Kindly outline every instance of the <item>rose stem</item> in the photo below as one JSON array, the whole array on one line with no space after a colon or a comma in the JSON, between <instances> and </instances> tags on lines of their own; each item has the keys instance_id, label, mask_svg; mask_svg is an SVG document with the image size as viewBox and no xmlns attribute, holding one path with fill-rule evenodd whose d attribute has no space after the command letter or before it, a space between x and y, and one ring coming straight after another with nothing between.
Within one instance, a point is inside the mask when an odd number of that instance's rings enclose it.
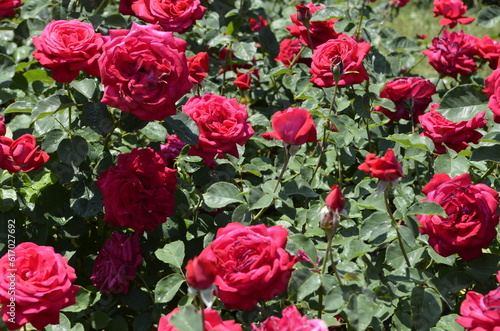
<instances>
[{"instance_id":1,"label":"rose stem","mask_svg":"<svg viewBox=\"0 0 500 331\"><path fill-rule=\"evenodd\" d=\"M397 234L398 242L404 258L409 269L411 265L405 250L401 236L401 235L398 228L398 224L395 219L389 204L388 194L388 190L387 187L384 193L384 199L387 211L391 219L393 227L395 228Z\"/></svg>"}]
</instances>

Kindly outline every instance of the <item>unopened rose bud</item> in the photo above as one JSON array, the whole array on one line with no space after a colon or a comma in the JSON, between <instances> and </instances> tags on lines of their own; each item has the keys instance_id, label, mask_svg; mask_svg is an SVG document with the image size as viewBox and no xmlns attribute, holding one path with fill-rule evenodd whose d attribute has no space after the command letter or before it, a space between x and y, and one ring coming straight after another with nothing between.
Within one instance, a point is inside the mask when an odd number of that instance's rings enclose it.
<instances>
[{"instance_id":1,"label":"unopened rose bud","mask_svg":"<svg viewBox=\"0 0 500 331\"><path fill-rule=\"evenodd\" d=\"M332 210L326 206L325 205L320 212L320 226L325 232L328 236L333 236L337 227L339 226L340 222L340 214L338 210Z\"/></svg>"},{"instance_id":2,"label":"unopened rose bud","mask_svg":"<svg viewBox=\"0 0 500 331\"><path fill-rule=\"evenodd\" d=\"M216 264L212 261L205 258L195 257L194 259L189 261L186 267L187 275L187 281L190 286L196 289L200 290L208 288L212 285L215 280L217 273L217 268Z\"/></svg>"},{"instance_id":3,"label":"unopened rose bud","mask_svg":"<svg viewBox=\"0 0 500 331\"><path fill-rule=\"evenodd\" d=\"M311 9L302 3L300 3L296 6L297 14L297 20L301 22L305 25L309 22L312 17Z\"/></svg>"},{"instance_id":4,"label":"unopened rose bud","mask_svg":"<svg viewBox=\"0 0 500 331\"><path fill-rule=\"evenodd\" d=\"M342 193L340 188L339 185L333 185L331 188L332 190L328 195L325 200L326 206L331 210L337 211L339 212L343 209L344 209L345 204L345 200Z\"/></svg>"},{"instance_id":5,"label":"unopened rose bud","mask_svg":"<svg viewBox=\"0 0 500 331\"><path fill-rule=\"evenodd\" d=\"M339 57L337 57L333 59L331 65L330 64L330 69L333 75L334 80L337 84L341 79L341 77L344 71L344 65L342 59Z\"/></svg>"}]
</instances>

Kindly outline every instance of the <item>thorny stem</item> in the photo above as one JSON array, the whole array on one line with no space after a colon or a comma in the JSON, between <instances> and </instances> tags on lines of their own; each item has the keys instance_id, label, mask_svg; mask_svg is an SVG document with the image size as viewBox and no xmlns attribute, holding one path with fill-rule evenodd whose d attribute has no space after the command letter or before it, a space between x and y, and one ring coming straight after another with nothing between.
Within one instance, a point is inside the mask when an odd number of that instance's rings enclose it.
<instances>
[{"instance_id":1,"label":"thorny stem","mask_svg":"<svg viewBox=\"0 0 500 331\"><path fill-rule=\"evenodd\" d=\"M303 45L299 51L296 55L292 60L288 68L290 69L294 68L293 67L297 62L300 58L303 52L307 46Z\"/></svg>"},{"instance_id":2,"label":"thorny stem","mask_svg":"<svg viewBox=\"0 0 500 331\"><path fill-rule=\"evenodd\" d=\"M366 4L368 0L363 0L361 10L358 24L355 35L357 40L357 37L358 39L361 31L361 27L364 16L364 11Z\"/></svg>"},{"instance_id":3,"label":"thorny stem","mask_svg":"<svg viewBox=\"0 0 500 331\"><path fill-rule=\"evenodd\" d=\"M399 245L406 263L409 269L411 265L406 252L405 248L404 248L402 239L398 227L398 223L395 218L390 207L389 202L388 195L388 191L387 188L384 192L384 199L386 207L387 212L391 218L392 224L396 231Z\"/></svg>"}]
</instances>

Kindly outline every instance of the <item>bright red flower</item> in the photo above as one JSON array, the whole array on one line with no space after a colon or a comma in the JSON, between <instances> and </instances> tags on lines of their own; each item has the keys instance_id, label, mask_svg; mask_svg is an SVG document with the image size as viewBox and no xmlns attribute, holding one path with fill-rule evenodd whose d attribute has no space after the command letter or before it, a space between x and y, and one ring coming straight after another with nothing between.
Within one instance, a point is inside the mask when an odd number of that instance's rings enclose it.
<instances>
[{"instance_id":1,"label":"bright red flower","mask_svg":"<svg viewBox=\"0 0 500 331\"><path fill-rule=\"evenodd\" d=\"M391 0L392 5L397 6L399 8L406 6L410 0Z\"/></svg>"},{"instance_id":2,"label":"bright red flower","mask_svg":"<svg viewBox=\"0 0 500 331\"><path fill-rule=\"evenodd\" d=\"M308 319L307 316L302 316L298 310L294 305L291 305L282 310L282 318L271 316L261 323L259 327L252 325L252 331L321 331L328 331L328 327L324 321L320 319Z\"/></svg>"},{"instance_id":3,"label":"bright red flower","mask_svg":"<svg viewBox=\"0 0 500 331\"><path fill-rule=\"evenodd\" d=\"M251 88L251 75L248 73L237 73L237 78L233 81L233 85L235 85L241 90L247 90Z\"/></svg>"},{"instance_id":4,"label":"bright red flower","mask_svg":"<svg viewBox=\"0 0 500 331\"><path fill-rule=\"evenodd\" d=\"M365 162L358 166L358 169L364 172L369 174L373 177L386 181L393 181L404 176L401 165L395 156L393 149L388 149L385 155L381 158L376 156L376 154L371 153L366 156Z\"/></svg>"},{"instance_id":5,"label":"bright red flower","mask_svg":"<svg viewBox=\"0 0 500 331\"><path fill-rule=\"evenodd\" d=\"M187 275L186 274L188 284L192 287L198 289L205 289L210 287L214 282L218 271L217 266L214 262L208 259L201 258L198 256L191 260L189 260L186 267Z\"/></svg>"},{"instance_id":6,"label":"bright red flower","mask_svg":"<svg viewBox=\"0 0 500 331\"><path fill-rule=\"evenodd\" d=\"M317 138L316 133L316 127L311 115L306 109L289 107L283 111L279 111L273 115L271 122L274 132L267 132L262 134L263 137L268 140L274 139L281 140L286 143L292 145L301 145L310 142L316 142Z\"/></svg>"},{"instance_id":7,"label":"bright red flower","mask_svg":"<svg viewBox=\"0 0 500 331\"><path fill-rule=\"evenodd\" d=\"M0 115L0 136L4 136L6 133L6 127L3 116Z\"/></svg>"},{"instance_id":8,"label":"bright red flower","mask_svg":"<svg viewBox=\"0 0 500 331\"><path fill-rule=\"evenodd\" d=\"M194 56L187 58L188 63L189 75L189 79L192 84L200 84L203 82L204 78L208 76L209 61L208 52L200 52Z\"/></svg>"},{"instance_id":9,"label":"bright red flower","mask_svg":"<svg viewBox=\"0 0 500 331\"><path fill-rule=\"evenodd\" d=\"M277 61L282 62L284 66L289 67L291 63L298 53L299 53L301 48L301 44L299 39L283 39L280 44L280 50L278 56L274 59ZM306 65L310 66L311 62L311 58L304 58L300 57L297 62L301 63L305 63Z\"/></svg>"},{"instance_id":10,"label":"bright red flower","mask_svg":"<svg viewBox=\"0 0 500 331\"><path fill-rule=\"evenodd\" d=\"M0 3L0 18L13 16L16 14L14 10L14 9L19 7L23 5L24 4L22 1L18 0L2 0Z\"/></svg>"},{"instance_id":11,"label":"bright red flower","mask_svg":"<svg viewBox=\"0 0 500 331\"><path fill-rule=\"evenodd\" d=\"M242 327L233 320L222 320L217 311L207 308L204 311L205 322L204 327L205 330L216 331L242 331ZM169 322L170 318L177 312L181 310L180 308L176 308L165 316L160 318L158 327L158 331L179 331L175 328Z\"/></svg>"},{"instance_id":12,"label":"bright red flower","mask_svg":"<svg viewBox=\"0 0 500 331\"><path fill-rule=\"evenodd\" d=\"M481 59L487 60L491 69L496 69L499 67L500 57L500 42L494 40L488 36L485 36L481 39L477 38L477 46L478 54Z\"/></svg>"},{"instance_id":13,"label":"bright red flower","mask_svg":"<svg viewBox=\"0 0 500 331\"><path fill-rule=\"evenodd\" d=\"M46 152L39 150L39 146L37 146L35 137L30 134L26 134L15 140L13 140L7 137L0 137L0 168L4 169L12 173L35 171L41 168L50 158Z\"/></svg>"},{"instance_id":14,"label":"bright red flower","mask_svg":"<svg viewBox=\"0 0 500 331\"><path fill-rule=\"evenodd\" d=\"M258 20L251 18L249 19L250 29L255 32L258 32L268 25L268 21L264 19L260 14L258 17Z\"/></svg>"},{"instance_id":15,"label":"bright red flower","mask_svg":"<svg viewBox=\"0 0 500 331\"><path fill-rule=\"evenodd\" d=\"M485 79L485 89L483 90L489 97L488 107L492 110L494 122L500 123L500 67L492 72L492 74Z\"/></svg>"},{"instance_id":16,"label":"bright red flower","mask_svg":"<svg viewBox=\"0 0 500 331\"><path fill-rule=\"evenodd\" d=\"M327 196L325 200L326 205L330 210L339 211L343 210L345 205L345 200L340 188L339 185L334 185L331 187L331 191Z\"/></svg>"},{"instance_id":17,"label":"bright red flower","mask_svg":"<svg viewBox=\"0 0 500 331\"><path fill-rule=\"evenodd\" d=\"M463 16L467 10L467 8L461 0L434 0L434 7L432 10L434 13L434 17L441 16L445 16L439 20L439 24L444 26L448 25L450 29L454 28L458 23L465 24L470 24L476 18L470 17L465 17Z\"/></svg>"}]
</instances>

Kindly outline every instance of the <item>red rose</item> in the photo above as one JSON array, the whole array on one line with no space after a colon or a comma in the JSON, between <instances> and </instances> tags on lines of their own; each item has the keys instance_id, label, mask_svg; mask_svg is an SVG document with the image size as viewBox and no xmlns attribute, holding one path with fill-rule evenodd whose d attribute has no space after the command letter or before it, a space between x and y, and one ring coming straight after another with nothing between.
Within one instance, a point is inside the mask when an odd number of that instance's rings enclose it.
<instances>
[{"instance_id":1,"label":"red rose","mask_svg":"<svg viewBox=\"0 0 500 331\"><path fill-rule=\"evenodd\" d=\"M200 52L194 56L187 58L189 71L189 79L192 84L200 84L203 82L204 78L208 76L209 58L207 52Z\"/></svg>"},{"instance_id":2,"label":"red rose","mask_svg":"<svg viewBox=\"0 0 500 331\"><path fill-rule=\"evenodd\" d=\"M166 165L169 167L173 167L174 163L176 159L180 154L182 149L186 144L182 141L178 139L176 134L172 135L174 136L168 135L166 137L166 145L160 145L161 150L160 154L164 160Z\"/></svg>"},{"instance_id":3,"label":"red rose","mask_svg":"<svg viewBox=\"0 0 500 331\"><path fill-rule=\"evenodd\" d=\"M392 149L388 149L385 155L381 158L376 156L376 154L371 153L366 156L365 162L358 166L358 169L364 171L362 172L369 173L373 177L377 178L384 181L393 181L399 178L404 176L401 165L396 158Z\"/></svg>"},{"instance_id":4,"label":"red rose","mask_svg":"<svg viewBox=\"0 0 500 331\"><path fill-rule=\"evenodd\" d=\"M60 310L76 303L75 297L80 287L71 284L77 279L74 269L68 265L67 259L54 252L53 246L39 246L30 242L23 242L14 248L12 252L4 255L0 260L0 304L2 304L2 317L9 330L17 330L27 323L31 323L36 329L42 329L49 324L59 324ZM12 292L11 283L15 283L15 297ZM12 257L15 257L15 267L12 266ZM14 296L16 301L10 301Z\"/></svg>"},{"instance_id":5,"label":"red rose","mask_svg":"<svg viewBox=\"0 0 500 331\"><path fill-rule=\"evenodd\" d=\"M233 81L233 85L235 85L241 90L247 90L251 88L251 75L248 73L237 73L237 78Z\"/></svg>"},{"instance_id":6,"label":"red rose","mask_svg":"<svg viewBox=\"0 0 500 331\"><path fill-rule=\"evenodd\" d=\"M494 116L493 117L495 123L500 123L500 68L493 71L492 74L485 79L485 89L483 90L489 97L488 107L492 110Z\"/></svg>"},{"instance_id":7,"label":"red rose","mask_svg":"<svg viewBox=\"0 0 500 331\"><path fill-rule=\"evenodd\" d=\"M308 21L309 27L307 28L303 19L299 20L298 16L299 14L299 10L297 14L290 15L290 19L294 24L287 27L286 28L294 37L299 38L302 43L303 44L313 49L327 41L338 37L339 33L335 32L334 25L339 19L332 19L325 21ZM309 10L311 14L312 14L325 7L322 5L315 6L312 2L305 6L299 7L300 12L304 12L303 7ZM308 33L307 34L308 29L312 40L312 45L310 45Z\"/></svg>"},{"instance_id":8,"label":"red rose","mask_svg":"<svg viewBox=\"0 0 500 331\"><path fill-rule=\"evenodd\" d=\"M261 135L268 140L275 139L283 141L285 143L292 145L301 145L305 143L317 141L316 131L316 127L311 115L306 109L289 107L283 111L279 111L274 114L271 122L274 132L267 132Z\"/></svg>"},{"instance_id":9,"label":"red rose","mask_svg":"<svg viewBox=\"0 0 500 331\"><path fill-rule=\"evenodd\" d=\"M410 0L391 0L392 5L397 6L399 8L406 6L407 4Z\"/></svg>"},{"instance_id":10,"label":"red rose","mask_svg":"<svg viewBox=\"0 0 500 331\"><path fill-rule=\"evenodd\" d=\"M136 269L142 261L141 250L139 244L139 238L137 234L130 236L113 232L112 237L108 239L96 258L91 278L94 285L102 292L116 294L122 293L127 294L129 287L129 283L135 279L136 273Z\"/></svg>"},{"instance_id":11,"label":"red rose","mask_svg":"<svg viewBox=\"0 0 500 331\"><path fill-rule=\"evenodd\" d=\"M268 21L264 19L260 14L258 17L258 20L251 18L249 20L250 29L255 32L258 32L268 25Z\"/></svg>"},{"instance_id":12,"label":"red rose","mask_svg":"<svg viewBox=\"0 0 500 331\"><path fill-rule=\"evenodd\" d=\"M274 59L277 61L282 62L284 66L289 67L291 63L300 51L301 47L299 39L283 39L280 44L280 50L278 56ZM297 62L304 63L309 66L311 65L311 58L304 58L300 57Z\"/></svg>"},{"instance_id":13,"label":"red rose","mask_svg":"<svg viewBox=\"0 0 500 331\"><path fill-rule=\"evenodd\" d=\"M382 107L378 106L373 110L381 112L394 122L398 122L403 118L407 120L413 120L416 122L418 116L422 115L432 100L432 95L436 93L436 88L434 84L427 80L417 77L406 77L402 78L398 78L387 83L381 92L379 97L389 99L395 103L396 113Z\"/></svg>"},{"instance_id":14,"label":"red rose","mask_svg":"<svg viewBox=\"0 0 500 331\"><path fill-rule=\"evenodd\" d=\"M225 227L218 230L215 240L200 253L200 258L210 259L215 262L218 268L218 273L214 283L218 289L218 295L220 299L228 309L251 310L260 299L268 300L285 291L287 287L296 259L285 251L288 233L286 229L280 226L267 227L262 224L254 226L245 226L239 223L230 223Z\"/></svg>"},{"instance_id":15,"label":"red rose","mask_svg":"<svg viewBox=\"0 0 500 331\"><path fill-rule=\"evenodd\" d=\"M164 31L168 31L182 33L186 32L195 22L203 17L206 10L201 4L199 0L178 0L174 1L152 0L121 0L120 5L120 13L132 15L140 18L149 23L156 23L160 25Z\"/></svg>"},{"instance_id":16,"label":"red rose","mask_svg":"<svg viewBox=\"0 0 500 331\"><path fill-rule=\"evenodd\" d=\"M491 291L485 295L472 291L467 291L466 298L462 303L460 309L460 314L463 316L456 318L457 323L471 331L497 331L500 325L500 286L496 289ZM496 276L498 281L500 284L500 270Z\"/></svg>"},{"instance_id":17,"label":"red rose","mask_svg":"<svg viewBox=\"0 0 500 331\"><path fill-rule=\"evenodd\" d=\"M196 289L205 289L210 287L214 283L217 272L217 265L212 261L208 259L204 259L199 257L195 257L194 259L188 261L186 268L187 273L186 276L188 284L192 287Z\"/></svg>"},{"instance_id":18,"label":"red rose","mask_svg":"<svg viewBox=\"0 0 500 331\"><path fill-rule=\"evenodd\" d=\"M470 24L475 19L472 17L463 17L463 16L467 10L467 8L461 0L434 0L434 7L432 10L434 13L434 17L441 16L445 16L439 20L439 24L444 26L448 25L450 29L454 28L458 23L465 24Z\"/></svg>"},{"instance_id":19,"label":"red rose","mask_svg":"<svg viewBox=\"0 0 500 331\"><path fill-rule=\"evenodd\" d=\"M79 75L80 69L91 75L99 77L100 75L98 63L98 59L101 54L104 41L100 33L95 33L93 26L88 23L84 23L77 20L66 21L61 19L57 21L53 20L44 29L41 35L32 39L36 49L33 53L34 58L40 62L46 68L52 70L52 78L59 82L71 82Z\"/></svg>"},{"instance_id":20,"label":"red rose","mask_svg":"<svg viewBox=\"0 0 500 331\"><path fill-rule=\"evenodd\" d=\"M2 0L0 3L0 18L13 16L16 14L14 10L14 9L19 7L23 5L24 4L22 1L18 0Z\"/></svg>"},{"instance_id":21,"label":"red rose","mask_svg":"<svg viewBox=\"0 0 500 331\"><path fill-rule=\"evenodd\" d=\"M331 210L340 211L344 209L345 204L345 200L340 188L339 185L334 185L331 187L331 191L327 196L325 200L326 206Z\"/></svg>"},{"instance_id":22,"label":"red rose","mask_svg":"<svg viewBox=\"0 0 500 331\"><path fill-rule=\"evenodd\" d=\"M328 331L328 327L324 321L320 319L308 319L307 316L302 316L295 306L292 305L282 310L282 318L271 316L261 323L259 327L252 325L252 331L293 331L297 330L304 331Z\"/></svg>"},{"instance_id":23,"label":"red rose","mask_svg":"<svg viewBox=\"0 0 500 331\"><path fill-rule=\"evenodd\" d=\"M242 331L242 327L233 320L223 321L219 315L217 311L207 308L204 311L204 329L214 331ZM159 323L158 327L158 331L176 331L179 330L175 328L168 322L172 315L181 310L180 308L176 308L165 316L161 317Z\"/></svg>"},{"instance_id":24,"label":"red rose","mask_svg":"<svg viewBox=\"0 0 500 331\"><path fill-rule=\"evenodd\" d=\"M419 228L421 233L429 235L429 243L437 253L445 257L457 253L463 260L467 261L482 256L482 248L488 248L490 244L497 234L496 227L499 222L498 211L498 192L483 184L477 184L473 185L468 174L464 174L453 178L446 174L435 174L431 181L422 190L427 196L421 201L432 201L441 205L449 217L444 218L437 215L416 215L422 226Z\"/></svg>"},{"instance_id":25,"label":"red rose","mask_svg":"<svg viewBox=\"0 0 500 331\"><path fill-rule=\"evenodd\" d=\"M500 42L494 40L488 36L484 36L482 39L476 38L477 44L476 44L479 55L480 58L488 61L491 69L497 69L499 65L500 59Z\"/></svg>"},{"instance_id":26,"label":"red rose","mask_svg":"<svg viewBox=\"0 0 500 331\"><path fill-rule=\"evenodd\" d=\"M102 83L104 87L104 94L102 102L125 112L131 112L141 119L150 121L163 119L164 117L176 114L176 107L175 103L191 89L192 85L189 80L189 73L187 61L185 56L186 42L174 36L172 32L165 32L157 25L146 25L142 26L134 23L131 30L111 30L109 39L103 47L103 54L99 60Z\"/></svg>"},{"instance_id":27,"label":"red rose","mask_svg":"<svg viewBox=\"0 0 500 331\"><path fill-rule=\"evenodd\" d=\"M0 136L4 136L6 133L6 125L5 125L3 116L0 115Z\"/></svg>"},{"instance_id":28,"label":"red rose","mask_svg":"<svg viewBox=\"0 0 500 331\"><path fill-rule=\"evenodd\" d=\"M445 146L458 152L468 148L470 143L478 143L483 134L475 130L485 126L487 122L484 118L486 112L482 112L476 115L473 119L466 121L453 122L445 118L438 112L432 109L431 111L419 117L419 121L424 130L421 135L431 138L435 145L436 151L439 154L444 154L447 152Z\"/></svg>"},{"instance_id":29,"label":"red rose","mask_svg":"<svg viewBox=\"0 0 500 331\"><path fill-rule=\"evenodd\" d=\"M120 226L133 229L139 233L153 229L160 224L165 222L167 217L173 214L175 205L174 194L177 182L176 175L176 170L166 168L162 157L151 148L134 149L129 153L118 155L118 164L102 172L98 178L97 183L103 195L103 202L105 209L105 216L103 220L114 226Z\"/></svg>"},{"instance_id":30,"label":"red rose","mask_svg":"<svg viewBox=\"0 0 500 331\"><path fill-rule=\"evenodd\" d=\"M476 71L478 68L475 61L474 56L478 54L476 43L477 38L471 35L463 33L463 31L450 33L445 29L443 32L443 36L438 38L433 38L432 45L428 50L421 52L428 56L428 61L434 68L437 72L446 75L456 78L459 74L463 76L467 76Z\"/></svg>"},{"instance_id":31,"label":"red rose","mask_svg":"<svg viewBox=\"0 0 500 331\"><path fill-rule=\"evenodd\" d=\"M338 83L339 87L344 87L348 85L357 84L361 83L369 78L362 62L370 48L370 44L366 42L357 43L354 39L346 35L342 34L336 39L332 39L319 46L313 51L312 62L310 72L313 77L309 80L321 87L331 87L336 84L332 70L334 66L340 65L343 69L340 73L341 77Z\"/></svg>"},{"instance_id":32,"label":"red rose","mask_svg":"<svg viewBox=\"0 0 500 331\"><path fill-rule=\"evenodd\" d=\"M15 141L7 137L0 137L0 168L4 169L12 173L16 173L20 171L25 172L34 171L40 169L50 158L48 154L42 150L38 150L39 146L37 146L35 137L30 134L26 134L15 140Z\"/></svg>"},{"instance_id":33,"label":"red rose","mask_svg":"<svg viewBox=\"0 0 500 331\"><path fill-rule=\"evenodd\" d=\"M191 146L189 154L194 155L201 156L207 164L213 165L215 156L222 157L221 153L228 153L236 157L240 157L236 145L244 145L255 132L248 121L248 114L245 105L239 105L236 99L228 99L222 96L211 94L206 94L201 97L197 96L190 98L181 110L188 115L197 123L199 130L199 137L198 146Z\"/></svg>"}]
</instances>

